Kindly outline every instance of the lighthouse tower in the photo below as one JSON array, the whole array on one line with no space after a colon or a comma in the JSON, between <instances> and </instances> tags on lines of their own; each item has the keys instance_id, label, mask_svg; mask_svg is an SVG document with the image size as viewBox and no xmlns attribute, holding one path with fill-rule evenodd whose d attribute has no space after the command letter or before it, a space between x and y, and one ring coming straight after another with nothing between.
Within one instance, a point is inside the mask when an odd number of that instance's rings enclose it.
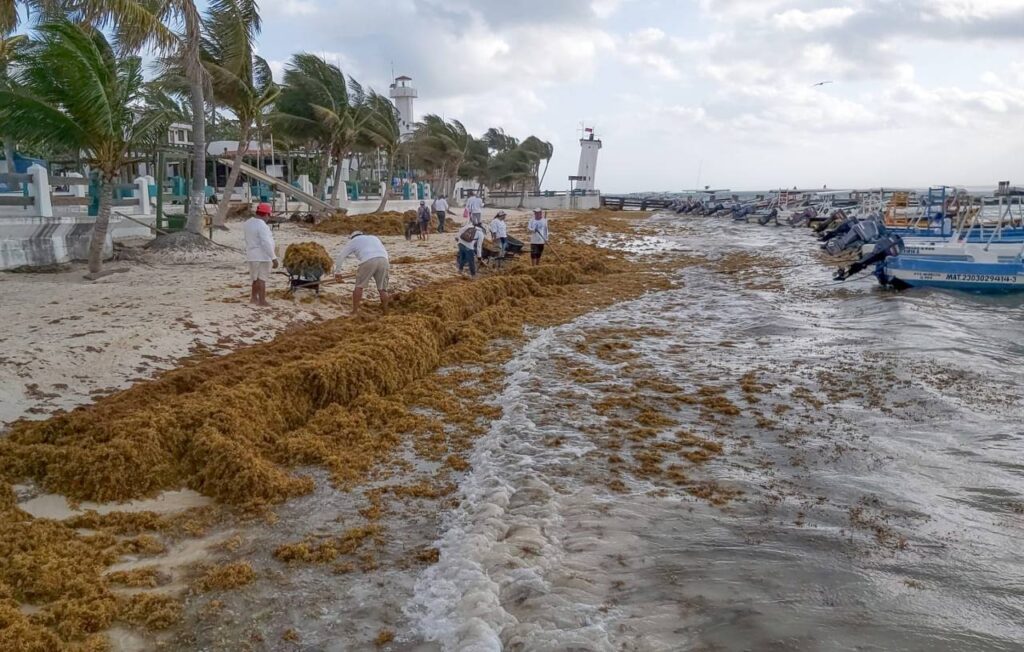
<instances>
[{"instance_id":1,"label":"lighthouse tower","mask_svg":"<svg viewBox=\"0 0 1024 652\"><path fill-rule=\"evenodd\" d=\"M595 183L598 154L602 146L602 140L596 139L593 128L584 128L583 137L580 141L581 149L578 171L578 179L576 189L590 191L595 190Z\"/></svg>"},{"instance_id":2,"label":"lighthouse tower","mask_svg":"<svg viewBox=\"0 0 1024 652\"><path fill-rule=\"evenodd\" d=\"M408 83L413 80L409 77L404 75L396 78L394 82L390 87L390 96L394 101L399 113L399 128L403 139L407 137L412 133L415 124L414 111L414 102L418 95L417 90Z\"/></svg>"}]
</instances>

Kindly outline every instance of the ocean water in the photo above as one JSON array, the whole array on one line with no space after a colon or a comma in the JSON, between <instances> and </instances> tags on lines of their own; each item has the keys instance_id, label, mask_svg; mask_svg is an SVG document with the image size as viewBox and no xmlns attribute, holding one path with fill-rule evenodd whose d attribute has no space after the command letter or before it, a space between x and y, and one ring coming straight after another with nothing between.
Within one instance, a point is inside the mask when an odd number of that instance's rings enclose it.
<instances>
[{"instance_id":1,"label":"ocean water","mask_svg":"<svg viewBox=\"0 0 1024 652\"><path fill-rule=\"evenodd\" d=\"M458 488L461 506L441 518L440 562L421 571L403 611L413 629L409 649L480 650L1024 650L1024 432L1022 403L1024 307L1019 299L932 292L887 293L865 278L837 287L807 231L697 218L659 216L645 237L605 244L683 258L693 252L758 261L745 266L681 265L674 286L549 329L536 330L508 367L503 391L494 398L504 412L471 452L472 469ZM682 432L718 444L722 453L693 461L674 446ZM670 387L687 396L724 397L739 414L718 413L699 402L673 400ZM639 421L650 426L643 439L622 436ZM644 407L656 407L661 418L644 420Z\"/></svg>"}]
</instances>

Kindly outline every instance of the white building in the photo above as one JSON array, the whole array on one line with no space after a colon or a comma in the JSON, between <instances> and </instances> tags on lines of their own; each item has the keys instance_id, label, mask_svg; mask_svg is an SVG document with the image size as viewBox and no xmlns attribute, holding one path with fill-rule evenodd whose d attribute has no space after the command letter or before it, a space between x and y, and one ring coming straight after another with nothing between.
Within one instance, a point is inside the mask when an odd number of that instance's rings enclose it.
<instances>
[{"instance_id":1,"label":"white building","mask_svg":"<svg viewBox=\"0 0 1024 652\"><path fill-rule=\"evenodd\" d=\"M602 140L596 139L592 129L585 130L587 137L580 140L581 148L576 189L587 191L593 191L596 187L595 182L598 153L602 146Z\"/></svg>"},{"instance_id":2,"label":"white building","mask_svg":"<svg viewBox=\"0 0 1024 652\"><path fill-rule=\"evenodd\" d=\"M181 123L172 123L168 130L168 144L172 146L181 147L190 147L194 144L192 138L193 129L191 124Z\"/></svg>"},{"instance_id":3,"label":"white building","mask_svg":"<svg viewBox=\"0 0 1024 652\"><path fill-rule=\"evenodd\" d=\"M414 102L418 95L417 90L407 83L412 81L410 77L402 76L396 78L390 87L390 96L394 101L399 113L399 125L402 137L406 138L411 134L415 126Z\"/></svg>"}]
</instances>

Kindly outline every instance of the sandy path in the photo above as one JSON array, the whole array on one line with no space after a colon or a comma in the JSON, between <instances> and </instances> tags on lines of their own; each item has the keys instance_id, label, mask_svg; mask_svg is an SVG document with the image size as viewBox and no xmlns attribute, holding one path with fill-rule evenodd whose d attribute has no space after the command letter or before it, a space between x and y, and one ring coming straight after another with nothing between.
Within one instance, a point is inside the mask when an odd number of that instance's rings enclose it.
<instances>
[{"instance_id":1,"label":"sandy path","mask_svg":"<svg viewBox=\"0 0 1024 652\"><path fill-rule=\"evenodd\" d=\"M0 273L0 306L4 322L0 334L0 427L19 418L43 418L60 409L67 410L176 366L180 359L203 349L221 354L245 345L269 340L285 329L347 314L351 284L325 288L326 297L315 304L307 291L295 303L279 296L287 284L284 276L275 276L269 286L271 307L261 310L247 305L249 280L243 254L224 249L187 264L177 264L133 251L129 261L109 261L108 269L123 268L129 270L94 282L83 280L84 265L59 273ZM432 234L425 243L398 236L383 237L393 262L413 258L417 262L393 264L391 276L394 289L401 292L454 272L455 236ZM333 253L347 238L316 233L288 223L273 232L281 254L290 242L317 241ZM241 222L233 222L228 231L214 235L218 243L242 248ZM351 258L343 269L350 272L356 264ZM369 291L369 301L374 301L377 293Z\"/></svg>"}]
</instances>

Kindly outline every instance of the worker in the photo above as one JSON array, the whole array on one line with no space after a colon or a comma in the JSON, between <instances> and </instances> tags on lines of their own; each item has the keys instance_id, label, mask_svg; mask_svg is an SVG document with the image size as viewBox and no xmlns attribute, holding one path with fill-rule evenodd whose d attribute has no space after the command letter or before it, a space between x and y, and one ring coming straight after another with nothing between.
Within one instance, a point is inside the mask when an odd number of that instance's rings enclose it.
<instances>
[{"instance_id":1,"label":"worker","mask_svg":"<svg viewBox=\"0 0 1024 652\"><path fill-rule=\"evenodd\" d=\"M448 209L448 204L444 195L440 195L434 202L433 208L438 218L438 233L445 233L445 221Z\"/></svg>"},{"instance_id":2,"label":"worker","mask_svg":"<svg viewBox=\"0 0 1024 652\"><path fill-rule=\"evenodd\" d=\"M425 201L421 200L417 211L417 216L419 232L418 240L426 240L429 228L431 216L431 211L426 205Z\"/></svg>"},{"instance_id":3,"label":"worker","mask_svg":"<svg viewBox=\"0 0 1024 652\"><path fill-rule=\"evenodd\" d=\"M361 231L353 231L347 242L334 257L336 281L341 281L342 277L340 273L342 262L350 256L355 256L359 265L356 273L355 286L352 296L352 313L357 314L360 309L364 290L372 279L375 283L379 294L383 311L387 313L390 296L388 291L390 263L388 254L381 240L375 236L365 234Z\"/></svg>"},{"instance_id":4,"label":"worker","mask_svg":"<svg viewBox=\"0 0 1024 652\"><path fill-rule=\"evenodd\" d=\"M272 211L269 203L260 203L256 210L256 215L245 221L243 225L243 231L246 248L246 254L252 283L251 288L250 302L254 305L261 306L268 306L266 299L266 284L269 279L272 269L276 269L279 265L276 253L276 246L268 222L271 216Z\"/></svg>"},{"instance_id":5,"label":"worker","mask_svg":"<svg viewBox=\"0 0 1024 652\"><path fill-rule=\"evenodd\" d=\"M476 195L474 191L469 191L465 209L469 212L469 221L476 226L482 226L482 221L483 201Z\"/></svg>"},{"instance_id":6,"label":"worker","mask_svg":"<svg viewBox=\"0 0 1024 652\"><path fill-rule=\"evenodd\" d=\"M549 238L548 221L542 209L538 208L533 210L533 215L528 223L527 228L531 235L530 241L531 247L531 252L530 257L532 266L538 266Z\"/></svg>"},{"instance_id":7,"label":"worker","mask_svg":"<svg viewBox=\"0 0 1024 652\"><path fill-rule=\"evenodd\" d=\"M484 230L471 222L461 227L456 238L458 245L458 270L461 275L468 265L470 278L476 278L477 272L477 260L481 258L484 238Z\"/></svg>"},{"instance_id":8,"label":"worker","mask_svg":"<svg viewBox=\"0 0 1024 652\"><path fill-rule=\"evenodd\" d=\"M499 247L500 257L504 259L507 248L507 225L505 221L507 216L506 211L499 211L496 215L494 219L490 224L490 230L492 239Z\"/></svg>"}]
</instances>

